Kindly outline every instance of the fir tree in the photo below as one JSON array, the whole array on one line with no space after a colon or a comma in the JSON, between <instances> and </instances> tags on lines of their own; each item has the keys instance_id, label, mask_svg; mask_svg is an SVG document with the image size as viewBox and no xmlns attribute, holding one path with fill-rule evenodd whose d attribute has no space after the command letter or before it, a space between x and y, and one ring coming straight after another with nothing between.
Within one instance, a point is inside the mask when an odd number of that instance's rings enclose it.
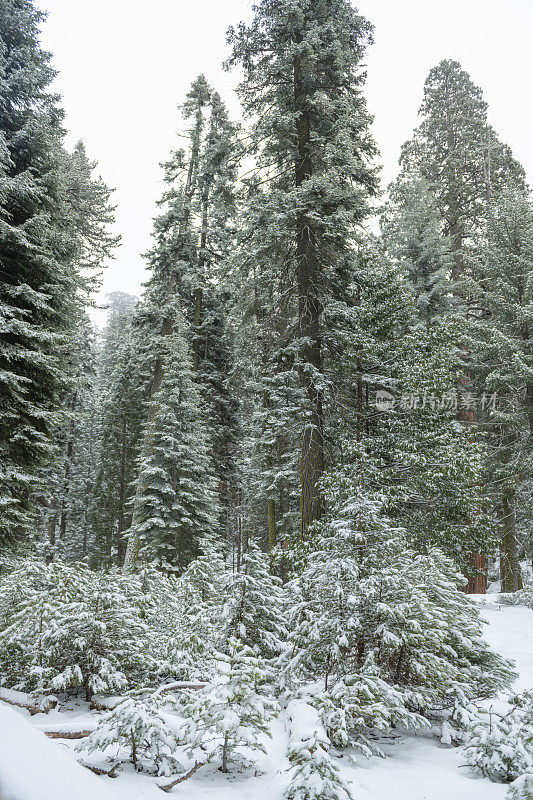
<instances>
[{"instance_id":1,"label":"fir tree","mask_svg":"<svg viewBox=\"0 0 533 800\"><path fill-rule=\"evenodd\" d=\"M230 63L244 66L245 76L239 90L246 114L255 117L251 140L259 172L251 183L245 258L248 274L271 288L271 301L276 309L275 331L282 329L282 344L291 348L290 358L299 373L300 391L299 418L306 424L296 423L300 452L301 535L306 539L310 524L322 514L322 502L319 487L324 465L324 345L324 314L332 298L344 294L352 228L368 214L368 197L375 189L375 176L368 163L375 150L368 132L369 119L361 92L364 76L360 64L370 35L370 25L344 0L293 0L281 3L265 0L257 5L254 20L248 29L244 24L228 33L233 52ZM259 298L263 305L269 295ZM288 287L288 296L280 293Z\"/></svg>"},{"instance_id":2,"label":"fir tree","mask_svg":"<svg viewBox=\"0 0 533 800\"><path fill-rule=\"evenodd\" d=\"M2 542L20 536L28 523L28 500L36 469L50 458L50 437L56 407L65 376L65 364L61 361L62 335L67 330L74 303L74 275L67 266L74 252L74 242L68 232L61 230L57 214L63 210L60 171L61 112L48 87L54 76L48 54L39 46L39 25L44 16L29 1L8 0L0 9L0 44L3 64L0 85L2 112L0 126L0 216L2 228L0 301L1 329L0 356L0 445L1 449L0 496L2 511L0 534Z\"/></svg>"},{"instance_id":3,"label":"fir tree","mask_svg":"<svg viewBox=\"0 0 533 800\"><path fill-rule=\"evenodd\" d=\"M382 220L382 233L389 253L395 258L407 277L414 291L417 313L426 326L443 320L451 311L451 296L453 287L450 278L452 270L451 253L445 237L442 234L442 221L435 201L424 179L407 179L394 188L389 206Z\"/></svg>"},{"instance_id":4,"label":"fir tree","mask_svg":"<svg viewBox=\"0 0 533 800\"><path fill-rule=\"evenodd\" d=\"M467 761L474 770L496 782L508 783L516 780L525 773L533 774L533 738L531 734L533 723L533 696L529 691L510 698L511 708L506 714L499 714L493 711L480 711L471 724L467 736L465 751Z\"/></svg>"},{"instance_id":5,"label":"fir tree","mask_svg":"<svg viewBox=\"0 0 533 800\"><path fill-rule=\"evenodd\" d=\"M277 709L277 704L258 689L265 680L266 674L262 659L254 654L253 650L236 639L230 638L228 642L229 655L218 654L221 664L225 665L224 676L217 685L195 692L181 709L186 721L181 732L192 755L199 748L206 752L209 760L215 757L221 758L221 771L226 773L231 762L236 760L236 748L244 746L249 750L265 751L260 735L270 735L269 723Z\"/></svg>"},{"instance_id":6,"label":"fir tree","mask_svg":"<svg viewBox=\"0 0 533 800\"><path fill-rule=\"evenodd\" d=\"M162 568L181 571L199 554L200 540L216 536L217 504L206 430L202 415L201 401L192 377L189 351L183 335L183 326L177 321L172 335L165 337L164 356L160 355L163 371L163 378L156 397L152 402L155 406L143 435L135 500L136 508L133 521L144 558L155 559Z\"/></svg>"},{"instance_id":7,"label":"fir tree","mask_svg":"<svg viewBox=\"0 0 533 800\"><path fill-rule=\"evenodd\" d=\"M223 589L224 606L223 613L223 623L221 633L224 641L232 637L237 638L245 645L256 650L264 658L268 659L278 655L283 650L286 632L283 620L284 608L284 598L279 579L270 574L268 560L255 543L250 541L247 551L243 554L240 569L227 575Z\"/></svg>"},{"instance_id":8,"label":"fir tree","mask_svg":"<svg viewBox=\"0 0 533 800\"><path fill-rule=\"evenodd\" d=\"M176 759L175 752L179 745L179 740L175 730L163 714L163 708L169 701L155 694L145 696L131 696L125 699L112 710L102 716L95 730L76 747L77 752L90 754L96 751L101 752L114 747L119 755L121 749L125 748L136 770L141 771L145 769L155 775L168 775L172 773L182 771L182 764Z\"/></svg>"},{"instance_id":9,"label":"fir tree","mask_svg":"<svg viewBox=\"0 0 533 800\"><path fill-rule=\"evenodd\" d=\"M114 292L109 298L109 318L98 343L96 388L99 420L97 441L98 463L92 500L93 510L92 520L95 540L92 556L98 562L110 563L116 560L119 564L123 563L126 542L124 537L131 524L131 501L134 487L142 428L145 419L149 379L145 356L136 325L135 311L136 297Z\"/></svg>"},{"instance_id":10,"label":"fir tree","mask_svg":"<svg viewBox=\"0 0 533 800\"><path fill-rule=\"evenodd\" d=\"M436 200L443 224L443 234L448 240L453 260L452 276L455 282L464 278L466 268L465 248L483 222L487 201L504 188L524 188L524 170L514 159L509 148L499 140L497 135L487 122L487 105L481 91L456 61L444 60L430 71L424 87L424 97L420 110L422 120L411 140L404 145L400 161L402 168L399 183L407 176L423 178Z\"/></svg>"},{"instance_id":11,"label":"fir tree","mask_svg":"<svg viewBox=\"0 0 533 800\"><path fill-rule=\"evenodd\" d=\"M315 709L302 701L293 700L289 704L287 711L289 730L288 758L291 763L290 773L291 779L282 796L287 800L351 800L352 796L349 788L339 774L340 770L328 752L330 743Z\"/></svg>"},{"instance_id":12,"label":"fir tree","mask_svg":"<svg viewBox=\"0 0 533 800\"><path fill-rule=\"evenodd\" d=\"M470 343L476 373L487 401L479 422L489 439L490 457L488 468L494 501L498 509L501 527L501 571L502 591L515 591L523 587L520 573L516 518L517 496L521 487L531 477L533 424L533 352L530 341L531 321L531 280L533 273L533 211L529 197L521 192L506 192L495 199L489 207L485 239L481 246L475 271L479 278L472 282L472 294L476 297L477 309L469 324Z\"/></svg>"},{"instance_id":13,"label":"fir tree","mask_svg":"<svg viewBox=\"0 0 533 800\"><path fill-rule=\"evenodd\" d=\"M461 581L450 562L438 550L419 556L406 546L403 530L394 528L383 514L380 498L365 497L361 490L342 501L343 486L334 480L327 490L340 514L322 525L302 576L294 583L295 601L290 622L292 646L289 668L295 680L323 680L324 692L318 700L330 737L339 742L350 742L367 755L374 750L368 736L391 728L397 724L417 727L426 725L425 720L438 707L465 704L475 697L486 697L507 684L512 676L510 665L491 651L481 637L481 626L477 609L459 590Z\"/></svg>"}]
</instances>

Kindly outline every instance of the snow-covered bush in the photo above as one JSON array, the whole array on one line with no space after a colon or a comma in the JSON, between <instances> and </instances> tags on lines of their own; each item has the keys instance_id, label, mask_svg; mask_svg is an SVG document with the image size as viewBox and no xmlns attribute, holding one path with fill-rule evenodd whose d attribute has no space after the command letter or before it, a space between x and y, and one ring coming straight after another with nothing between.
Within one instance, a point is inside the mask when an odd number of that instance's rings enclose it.
<instances>
[{"instance_id":1,"label":"snow-covered bush","mask_svg":"<svg viewBox=\"0 0 533 800\"><path fill-rule=\"evenodd\" d=\"M290 617L291 658L286 671L289 682L300 684L321 679L324 693L317 699L329 735L340 743L350 743L368 752L373 734L382 734L396 726L419 727L426 724L424 719L460 703L464 706L473 698L487 697L507 685L512 676L511 664L492 652L481 636L481 622L477 607L459 590L465 579L457 575L451 562L438 549L422 555L409 548L403 531L395 527L383 514L381 499L362 494L342 500L341 486L329 486L332 514L315 532L314 550L307 555L307 566L291 584L294 600Z\"/></svg>"},{"instance_id":2,"label":"snow-covered bush","mask_svg":"<svg viewBox=\"0 0 533 800\"><path fill-rule=\"evenodd\" d=\"M533 800L533 772L529 772L519 777L510 785L506 796L507 800Z\"/></svg>"},{"instance_id":3,"label":"snow-covered bush","mask_svg":"<svg viewBox=\"0 0 533 800\"><path fill-rule=\"evenodd\" d=\"M287 753L291 766L289 771L290 781L284 792L284 800L351 800L352 796L348 787L341 777L339 769L329 754L330 742L314 708L302 701L294 700L289 703L287 710L287 717L289 729L289 740Z\"/></svg>"},{"instance_id":4,"label":"snow-covered bush","mask_svg":"<svg viewBox=\"0 0 533 800\"><path fill-rule=\"evenodd\" d=\"M527 692L510 698L511 710L502 715L491 711L480 711L477 719L473 722L468 734L468 742L465 748L466 759L473 769L495 782L511 782L526 773L533 773L533 693Z\"/></svg>"},{"instance_id":5,"label":"snow-covered bush","mask_svg":"<svg viewBox=\"0 0 533 800\"><path fill-rule=\"evenodd\" d=\"M238 638L243 644L255 649L263 658L270 659L280 654L283 649L287 634L285 623L285 599L280 580L270 573L267 557L254 542L250 542L243 556L239 571L226 574L223 589L224 605L219 647L223 649L230 638Z\"/></svg>"},{"instance_id":6,"label":"snow-covered bush","mask_svg":"<svg viewBox=\"0 0 533 800\"><path fill-rule=\"evenodd\" d=\"M359 675L348 675L334 683L331 689L316 696L314 702L321 715L328 737L334 745L341 748L352 747L367 757L374 755L384 756L376 740L368 734L385 734L393 728L419 728L428 727L429 723L422 716L407 709L403 693L379 677L378 670L370 664L370 658Z\"/></svg>"},{"instance_id":7,"label":"snow-covered bush","mask_svg":"<svg viewBox=\"0 0 533 800\"><path fill-rule=\"evenodd\" d=\"M201 748L209 760L220 756L222 772L228 772L228 765L236 756L236 749L243 746L248 750L266 752L260 735L270 735L269 723L277 709L277 703L260 690L266 676L266 664L247 646L242 644L239 640L231 639L229 643L230 655L217 654L220 674L216 684L190 694L180 710L185 720L181 732L181 737L191 755Z\"/></svg>"},{"instance_id":8,"label":"snow-covered bush","mask_svg":"<svg viewBox=\"0 0 533 800\"><path fill-rule=\"evenodd\" d=\"M14 569L0 577L0 682L10 687L39 693L83 691L88 699L93 694L111 692L145 682L150 676L158 674L166 663L164 650L165 638L157 621L157 593L145 591L146 576L133 577L112 573L95 573L80 565L68 565L58 561L46 564L36 559L25 559L16 564Z\"/></svg>"},{"instance_id":9,"label":"snow-covered bush","mask_svg":"<svg viewBox=\"0 0 533 800\"><path fill-rule=\"evenodd\" d=\"M182 610L172 638L172 644L175 649L175 660L179 661L187 679L204 679L212 676L214 666L212 657L219 635L223 603L222 598L222 588L226 574L226 570L223 558L216 543L204 537L200 544L202 551L201 555L191 562L187 568L177 580L177 590Z\"/></svg>"},{"instance_id":10,"label":"snow-covered bush","mask_svg":"<svg viewBox=\"0 0 533 800\"><path fill-rule=\"evenodd\" d=\"M169 701L154 693L145 697L129 696L112 710L102 716L95 731L77 745L76 750L81 754L90 754L95 752L111 754L108 750L113 749L113 756L121 761L130 760L138 771L146 771L159 775L169 775L183 770L183 766L175 757L179 742L176 732L164 715L162 710Z\"/></svg>"},{"instance_id":11,"label":"snow-covered bush","mask_svg":"<svg viewBox=\"0 0 533 800\"><path fill-rule=\"evenodd\" d=\"M533 608L533 586L529 586L516 592L501 595L500 599L502 603L510 605L520 605Z\"/></svg>"}]
</instances>

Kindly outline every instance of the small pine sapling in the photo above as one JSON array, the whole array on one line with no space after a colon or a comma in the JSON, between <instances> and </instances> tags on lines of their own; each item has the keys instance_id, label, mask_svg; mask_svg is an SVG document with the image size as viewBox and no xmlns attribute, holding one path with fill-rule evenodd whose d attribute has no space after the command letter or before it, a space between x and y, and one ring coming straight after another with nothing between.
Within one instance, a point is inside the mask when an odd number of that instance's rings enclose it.
<instances>
[{"instance_id":1,"label":"small pine sapling","mask_svg":"<svg viewBox=\"0 0 533 800\"><path fill-rule=\"evenodd\" d=\"M476 771L493 781L506 783L514 781L524 774L533 772L533 692L526 692L510 698L511 709L503 715L490 711L480 711L477 717L473 719L469 730L465 752L469 765Z\"/></svg>"},{"instance_id":2,"label":"small pine sapling","mask_svg":"<svg viewBox=\"0 0 533 800\"><path fill-rule=\"evenodd\" d=\"M180 744L176 733L162 712L163 707L171 702L168 697L162 698L155 693L141 698L137 693L128 697L113 709L102 716L96 729L76 747L78 753L103 753L110 748L115 748L118 757L123 761L130 759L137 771L146 771L158 775L169 775L183 770L183 765L175 758L175 753Z\"/></svg>"},{"instance_id":3,"label":"small pine sapling","mask_svg":"<svg viewBox=\"0 0 533 800\"><path fill-rule=\"evenodd\" d=\"M330 741L320 721L317 711L304 701L294 700L289 703L287 710L289 730L288 758L291 763L290 772L290 781L284 792L284 800L352 800L352 795L349 788L340 775L339 768L328 752Z\"/></svg>"},{"instance_id":4,"label":"small pine sapling","mask_svg":"<svg viewBox=\"0 0 533 800\"><path fill-rule=\"evenodd\" d=\"M265 748L260 739L261 735L270 735L269 723L277 710L277 703L261 692L260 687L265 681L267 674L265 663L251 648L232 638L229 642L230 655L217 654L222 675L220 682L190 695L180 711L186 719L181 732L190 754L200 749L207 753L207 761L217 757L221 759L221 771L226 773L231 762L236 760L236 748L244 747L248 750L265 752Z\"/></svg>"},{"instance_id":5,"label":"small pine sapling","mask_svg":"<svg viewBox=\"0 0 533 800\"><path fill-rule=\"evenodd\" d=\"M533 771L531 771L522 775L518 778L510 785L506 796L506 800L532 800L533 796Z\"/></svg>"}]
</instances>

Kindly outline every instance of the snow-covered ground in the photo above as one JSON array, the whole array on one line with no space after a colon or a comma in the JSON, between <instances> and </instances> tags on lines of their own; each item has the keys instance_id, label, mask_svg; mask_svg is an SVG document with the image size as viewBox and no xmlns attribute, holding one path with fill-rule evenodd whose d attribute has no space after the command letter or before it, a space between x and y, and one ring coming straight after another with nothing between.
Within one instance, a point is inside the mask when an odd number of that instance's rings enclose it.
<instances>
[{"instance_id":1,"label":"snow-covered ground","mask_svg":"<svg viewBox=\"0 0 533 800\"><path fill-rule=\"evenodd\" d=\"M351 785L355 800L504 800L507 787L472 775L465 765L461 749L444 746L435 738L423 735L398 739L384 748L389 758L360 759L356 766L344 757L340 762L343 776ZM262 774L236 774L224 776L213 766L203 767L185 782L177 785L168 796L189 800L279 800L287 781L286 772L288 765L285 755L287 736L284 718L280 717L272 727L272 739L267 742L267 755L257 759ZM483 606L482 613L488 623L485 635L492 647L503 655L515 660L519 676L514 687L519 692L533 687L533 609L498 604L497 594L475 598ZM0 712L0 751L13 732L10 749L11 775L15 774L14 764L22 770L36 770L30 752L36 741L23 745L19 728L12 724L13 715L26 716L32 724L44 730L93 729L98 713L87 711L83 704L70 703L67 710L53 710L46 715L36 714L30 718L27 712L9 706L7 715ZM70 800L108 800L113 797L119 800L161 800L165 796L156 785L168 781L135 773L132 767L125 766L116 779L95 776L78 767L88 777L76 794L68 795ZM37 781L21 781L18 793L12 785L5 800L45 800ZM48 755L53 747L62 750L58 768L71 780L75 780L75 773L71 774L65 765L65 756L73 760L72 741L47 740L43 738ZM7 768L0 756L0 799L3 791L2 772ZM101 794L96 792L96 786L101 786ZM12 753L18 749L22 751L17 755Z\"/></svg>"}]
</instances>

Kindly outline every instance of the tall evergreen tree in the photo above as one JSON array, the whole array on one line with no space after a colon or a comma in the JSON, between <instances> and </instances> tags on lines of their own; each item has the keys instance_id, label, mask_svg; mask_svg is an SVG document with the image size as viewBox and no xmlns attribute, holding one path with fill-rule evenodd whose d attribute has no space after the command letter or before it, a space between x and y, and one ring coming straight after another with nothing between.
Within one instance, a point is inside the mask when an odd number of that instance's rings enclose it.
<instances>
[{"instance_id":1,"label":"tall evergreen tree","mask_svg":"<svg viewBox=\"0 0 533 800\"><path fill-rule=\"evenodd\" d=\"M145 428L141 450L135 500L136 506L136 530L142 555L157 562L163 569L182 571L200 552L200 544L203 539L213 539L217 532L217 502L206 428L203 418L200 396L193 380L190 362L191 354L186 342L182 325L177 311L172 335L165 337L164 350L158 349L162 356L163 378L155 402L155 407Z\"/></svg>"},{"instance_id":2,"label":"tall evergreen tree","mask_svg":"<svg viewBox=\"0 0 533 800\"><path fill-rule=\"evenodd\" d=\"M76 327L83 314L81 300L91 286L91 268L109 253L116 240L105 231L112 217L107 186L91 177L92 166L80 144L71 156L62 149L62 113L49 87L54 75L49 56L39 45L39 27L44 15L28 0L8 0L0 10L0 51L2 63L0 82L0 222L2 229L0 248L0 407L1 489L2 520L0 537L4 540L20 537L28 523L32 490L35 486L35 477L55 453L49 443L58 423L55 413L65 399L74 376L71 369Z\"/></svg>"},{"instance_id":3,"label":"tall evergreen tree","mask_svg":"<svg viewBox=\"0 0 533 800\"><path fill-rule=\"evenodd\" d=\"M121 293L112 293L109 297L109 314L107 323L98 343L96 384L98 412L98 435L96 444L98 451L98 466L94 484L93 511L94 548L92 554L96 561L123 563L126 544L124 536L131 524L131 499L133 494L142 427L145 420L149 376L135 322L136 297Z\"/></svg>"},{"instance_id":4,"label":"tall evergreen tree","mask_svg":"<svg viewBox=\"0 0 533 800\"><path fill-rule=\"evenodd\" d=\"M2 231L0 247L0 449L0 500L2 508L0 535L3 541L19 536L28 522L28 499L36 470L50 457L50 434L53 423L53 414L64 377L64 365L59 356L61 337L66 329L73 302L73 275L65 266L71 256L73 243L69 236L63 236L58 224L57 209L61 204L60 160L59 155L62 113L48 87L54 75L49 56L39 45L39 24L44 17L29 0L7 0L0 8L0 48L2 63L0 79L0 223Z\"/></svg>"},{"instance_id":5,"label":"tall evergreen tree","mask_svg":"<svg viewBox=\"0 0 533 800\"><path fill-rule=\"evenodd\" d=\"M404 145L400 159L401 171L393 191L399 195L410 182L422 179L435 200L446 248L450 252L452 289L455 296L454 312L467 322L476 314L476 293L471 290L470 281L479 277L474 274L478 260L475 256L479 234L483 229L490 199L508 187L524 188L524 170L513 157L509 147L502 143L487 121L487 105L480 90L456 61L444 60L430 71L424 87L424 97L420 112L422 119L412 138ZM480 387L475 385L473 357L464 338L457 355L463 369L457 383L461 390L471 394ZM484 591L486 584L486 554L472 552L468 592ZM459 410L459 418L468 425L475 421L476 412L473 408Z\"/></svg>"},{"instance_id":6,"label":"tall evergreen tree","mask_svg":"<svg viewBox=\"0 0 533 800\"><path fill-rule=\"evenodd\" d=\"M282 371L293 364L299 375L301 398L297 423L300 452L301 537L307 537L310 524L322 514L320 485L324 464L324 411L326 332L324 317L332 298L343 295L353 227L368 214L368 198L376 189L376 176L368 162L376 150L368 132L369 118L361 92L364 76L361 63L372 29L366 20L357 14L346 0L283 0L263 0L255 7L255 17L249 28L242 24L228 35L234 51L229 63L242 66L245 74L239 92L246 113L254 119L251 141L258 169L247 214L246 245L248 274L271 288L270 305L276 310L277 328L282 327L282 341L289 349L289 363L282 366Z\"/></svg>"},{"instance_id":7,"label":"tall evergreen tree","mask_svg":"<svg viewBox=\"0 0 533 800\"><path fill-rule=\"evenodd\" d=\"M443 320L452 310L452 262L450 246L443 234L442 220L435 200L425 180L421 178L403 181L393 189L390 203L382 219L382 233L388 252L397 262L405 273L413 289L417 311L421 321L427 326Z\"/></svg>"},{"instance_id":8,"label":"tall evergreen tree","mask_svg":"<svg viewBox=\"0 0 533 800\"><path fill-rule=\"evenodd\" d=\"M472 293L477 299L477 313L470 322L471 347L477 375L487 400L485 411L478 421L489 440L490 458L488 466L489 484L501 523L501 571L502 591L515 591L521 587L516 517L517 496L525 482L531 479L533 423L533 351L530 338L532 323L531 297L533 270L533 210L529 196L519 191L504 193L492 202L489 208L486 230L475 269L479 279L472 283Z\"/></svg>"},{"instance_id":9,"label":"tall evergreen tree","mask_svg":"<svg viewBox=\"0 0 533 800\"><path fill-rule=\"evenodd\" d=\"M231 233L230 223L233 212L233 184L235 168L232 146L234 128L218 95L213 93L202 74L194 82L182 109L184 120L189 124L187 149L174 152L165 167L166 190L161 201L163 212L155 223L155 245L149 255L152 276L147 286L144 333L152 353L153 371L149 417L156 413L157 400L164 378L166 339L174 334L176 325L189 344L196 381L206 404L214 431L211 454L217 474L219 495L226 501L233 468L231 450L234 433L234 403L230 397L225 372L230 370L229 362L231 358L223 308L224 288L219 265L227 249ZM130 569L135 564L139 523L140 497L136 497L125 569ZM176 315L178 306L187 324L183 325ZM193 547L188 558L196 554Z\"/></svg>"},{"instance_id":10,"label":"tall evergreen tree","mask_svg":"<svg viewBox=\"0 0 533 800\"><path fill-rule=\"evenodd\" d=\"M482 226L488 200L504 188L514 186L524 188L524 170L513 157L509 147L502 143L487 121L487 106L481 91L456 61L444 60L430 71L424 87L424 97L420 110L421 121L412 138L403 147L400 162L402 168L399 181L408 176L423 177L436 201L443 223L443 232L449 243L453 260L452 278L456 281L463 279L465 274L465 250L476 231Z\"/></svg>"}]
</instances>

